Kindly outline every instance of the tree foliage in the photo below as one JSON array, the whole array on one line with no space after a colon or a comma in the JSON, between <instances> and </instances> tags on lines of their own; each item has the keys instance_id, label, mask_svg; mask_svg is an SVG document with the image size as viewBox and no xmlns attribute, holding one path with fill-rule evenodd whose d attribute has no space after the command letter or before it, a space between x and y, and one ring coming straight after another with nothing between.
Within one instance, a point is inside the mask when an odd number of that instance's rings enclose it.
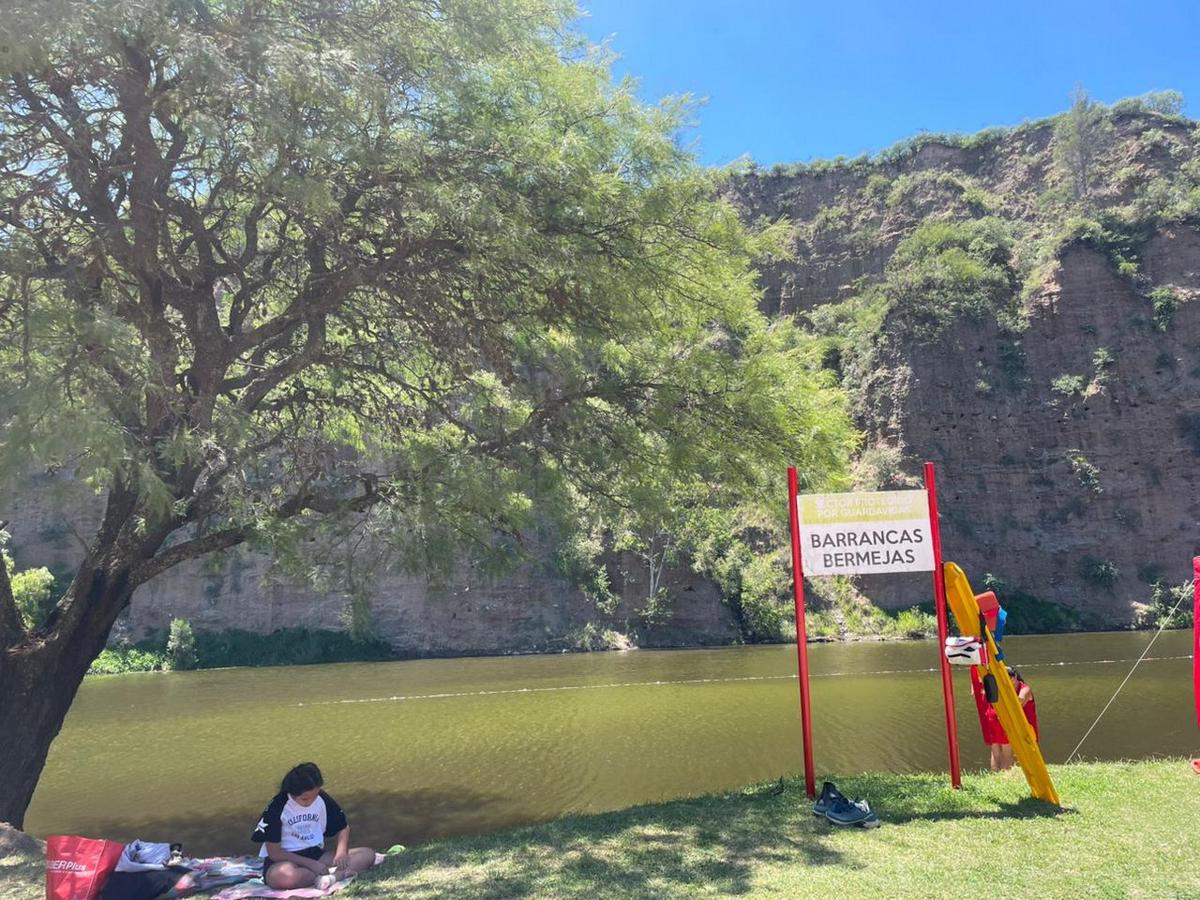
<instances>
[{"instance_id":1,"label":"tree foliage","mask_svg":"<svg viewBox=\"0 0 1200 900\"><path fill-rule=\"evenodd\" d=\"M49 472L103 495L104 510L73 583L33 636L15 614L6 575L0 591L0 679L55 671L56 700L37 712L0 701L0 731L20 721L37 747L14 761L13 791L0 795L0 818L18 819L71 694L134 588L181 562L251 541L282 564L362 597L362 571L378 563L429 569L469 545L486 557L509 557L551 520L555 539L628 514L646 533L678 522L674 512L693 503L735 504L763 492L766 474L796 462L814 484L840 468L850 432L832 388L818 377L794 334L768 329L758 307L753 262L782 248L785 226L746 228L717 191L721 174L700 169L675 139L686 105L645 106L609 77L607 58L572 34L573 7L551 0L37 0L7 11L0 47L0 475L9 489L30 471Z\"/></svg>"},{"instance_id":2,"label":"tree foliage","mask_svg":"<svg viewBox=\"0 0 1200 900\"><path fill-rule=\"evenodd\" d=\"M555 0L38 0L7 11L0 42L0 480L9 491L34 471L100 494L104 508L69 589L35 622L18 610L7 560L0 567L0 750L10 765L0 796L0 819L19 824L75 690L137 586L182 562L249 543L270 552L274 562L361 600L370 593L365 571L388 565L435 571L467 548L488 563L552 543L583 548L584 569L613 534L652 536L683 527L699 508L760 502L785 463L798 463L812 484L840 469L851 434L838 399L793 331L769 328L758 308L754 261L781 251L786 225L748 229L718 191L721 174L700 169L675 139L686 105L645 106L609 77L607 58L572 34L573 7ZM181 628L176 655L190 658Z\"/></svg>"},{"instance_id":3,"label":"tree foliage","mask_svg":"<svg viewBox=\"0 0 1200 900\"><path fill-rule=\"evenodd\" d=\"M195 637L191 624L187 619L175 618L171 620L165 654L168 667L174 670L185 670L197 668Z\"/></svg>"},{"instance_id":4,"label":"tree foliage","mask_svg":"<svg viewBox=\"0 0 1200 900\"><path fill-rule=\"evenodd\" d=\"M141 582L181 560L255 538L287 558L297 536L340 513L371 511L382 531L411 538L402 551L412 563L450 536L481 536L480 521L516 530L530 522L530 476L605 492L614 460L669 454L673 468L749 469L768 445L782 457L808 453L794 431L776 431L779 394L761 372L772 351L755 300L751 259L773 247L777 234L748 232L714 195L715 183L671 139L681 108L646 109L608 80L605 59L566 37L570 8L538 2L155 3L34 3L11 24L29 36L7 66L3 88L3 251L5 258L4 472L59 466L130 506L116 526L136 549L135 581Z\"/></svg>"}]
</instances>

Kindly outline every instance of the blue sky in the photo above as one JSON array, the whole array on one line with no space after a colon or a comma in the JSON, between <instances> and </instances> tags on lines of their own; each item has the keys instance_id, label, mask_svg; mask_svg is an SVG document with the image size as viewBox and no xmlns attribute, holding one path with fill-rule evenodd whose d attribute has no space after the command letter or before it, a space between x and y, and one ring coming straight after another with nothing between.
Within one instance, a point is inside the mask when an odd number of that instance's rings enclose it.
<instances>
[{"instance_id":1,"label":"blue sky","mask_svg":"<svg viewBox=\"0 0 1200 900\"><path fill-rule=\"evenodd\" d=\"M653 102L669 94L689 93L707 99L690 139L702 163L724 164L746 153L762 165L875 152L919 131L973 132L992 125L1011 125L1063 111L1074 86L1080 82L1094 98L1106 102L1167 87L1184 93L1187 114L1200 112L1200 0L1147 0L1140 2L1093 0L961 0L957 2L846 0L816 4L803 0L580 0L588 14L579 24L592 41L608 40L620 57L613 72L639 78L641 99Z\"/></svg>"}]
</instances>

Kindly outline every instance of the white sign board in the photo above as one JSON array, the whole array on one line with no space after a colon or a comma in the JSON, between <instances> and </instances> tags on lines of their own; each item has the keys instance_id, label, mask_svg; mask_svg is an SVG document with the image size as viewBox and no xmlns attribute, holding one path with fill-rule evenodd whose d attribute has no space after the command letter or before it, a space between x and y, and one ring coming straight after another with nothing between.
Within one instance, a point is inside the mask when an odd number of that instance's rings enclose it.
<instances>
[{"instance_id":1,"label":"white sign board","mask_svg":"<svg viewBox=\"0 0 1200 900\"><path fill-rule=\"evenodd\" d=\"M805 575L838 575L930 571L935 568L930 530L927 494L924 490L803 495L797 497L803 567Z\"/></svg>"}]
</instances>

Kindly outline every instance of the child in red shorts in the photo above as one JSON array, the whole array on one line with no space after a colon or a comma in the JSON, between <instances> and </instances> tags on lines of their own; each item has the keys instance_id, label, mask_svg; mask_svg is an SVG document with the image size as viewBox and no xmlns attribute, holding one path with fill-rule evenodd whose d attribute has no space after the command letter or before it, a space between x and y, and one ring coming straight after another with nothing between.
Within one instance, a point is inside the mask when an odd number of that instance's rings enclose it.
<instances>
[{"instance_id":1,"label":"child in red shorts","mask_svg":"<svg viewBox=\"0 0 1200 900\"><path fill-rule=\"evenodd\" d=\"M1013 752L1008 738L998 718L995 708L987 700L982 683L972 666L971 677L972 691L978 708L984 743L989 746L991 771L1001 771L1012 767L1014 763ZM1026 717L1034 731L1035 737L1040 740L1037 719L1036 705L1031 687L1025 683L1016 669L1008 666L1007 671Z\"/></svg>"}]
</instances>

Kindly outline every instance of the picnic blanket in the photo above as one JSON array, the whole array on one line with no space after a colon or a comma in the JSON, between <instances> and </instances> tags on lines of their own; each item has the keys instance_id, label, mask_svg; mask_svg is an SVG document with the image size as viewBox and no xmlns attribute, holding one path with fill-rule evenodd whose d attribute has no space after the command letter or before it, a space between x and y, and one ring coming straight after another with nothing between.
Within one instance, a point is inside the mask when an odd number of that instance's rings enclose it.
<instances>
[{"instance_id":1,"label":"picnic blanket","mask_svg":"<svg viewBox=\"0 0 1200 900\"><path fill-rule=\"evenodd\" d=\"M178 880L170 892L163 896L168 900L173 900L260 878L262 871L262 860L256 856L185 858L181 864L192 870Z\"/></svg>"},{"instance_id":2,"label":"picnic blanket","mask_svg":"<svg viewBox=\"0 0 1200 900\"><path fill-rule=\"evenodd\" d=\"M313 887L289 890L278 890L268 887L262 879L262 859L255 856L185 859L182 863L193 870L179 881L173 890L164 896L164 900L176 900L198 893L224 888L212 896L212 900L242 900L246 898L314 898L327 896L340 891L354 881L353 875L337 882L325 890ZM396 844L385 853L375 853L374 865L380 865L388 856L405 851L404 845Z\"/></svg>"},{"instance_id":3,"label":"picnic blanket","mask_svg":"<svg viewBox=\"0 0 1200 900\"><path fill-rule=\"evenodd\" d=\"M314 887L285 890L279 890L268 887L262 879L258 878L226 888L213 896L211 900L243 900L243 898L319 898L338 892L353 882L353 875L336 882L327 888L321 889Z\"/></svg>"},{"instance_id":4,"label":"picnic blanket","mask_svg":"<svg viewBox=\"0 0 1200 900\"><path fill-rule=\"evenodd\" d=\"M323 889L314 887L285 890L270 889L261 878L261 863L260 870L252 880L245 881L226 888L217 894L213 895L212 900L243 900L243 898L315 898L327 896L340 891L353 882L354 874ZM405 849L403 845L396 844L385 853L376 853L372 865L379 865L390 855L401 852Z\"/></svg>"}]
</instances>

